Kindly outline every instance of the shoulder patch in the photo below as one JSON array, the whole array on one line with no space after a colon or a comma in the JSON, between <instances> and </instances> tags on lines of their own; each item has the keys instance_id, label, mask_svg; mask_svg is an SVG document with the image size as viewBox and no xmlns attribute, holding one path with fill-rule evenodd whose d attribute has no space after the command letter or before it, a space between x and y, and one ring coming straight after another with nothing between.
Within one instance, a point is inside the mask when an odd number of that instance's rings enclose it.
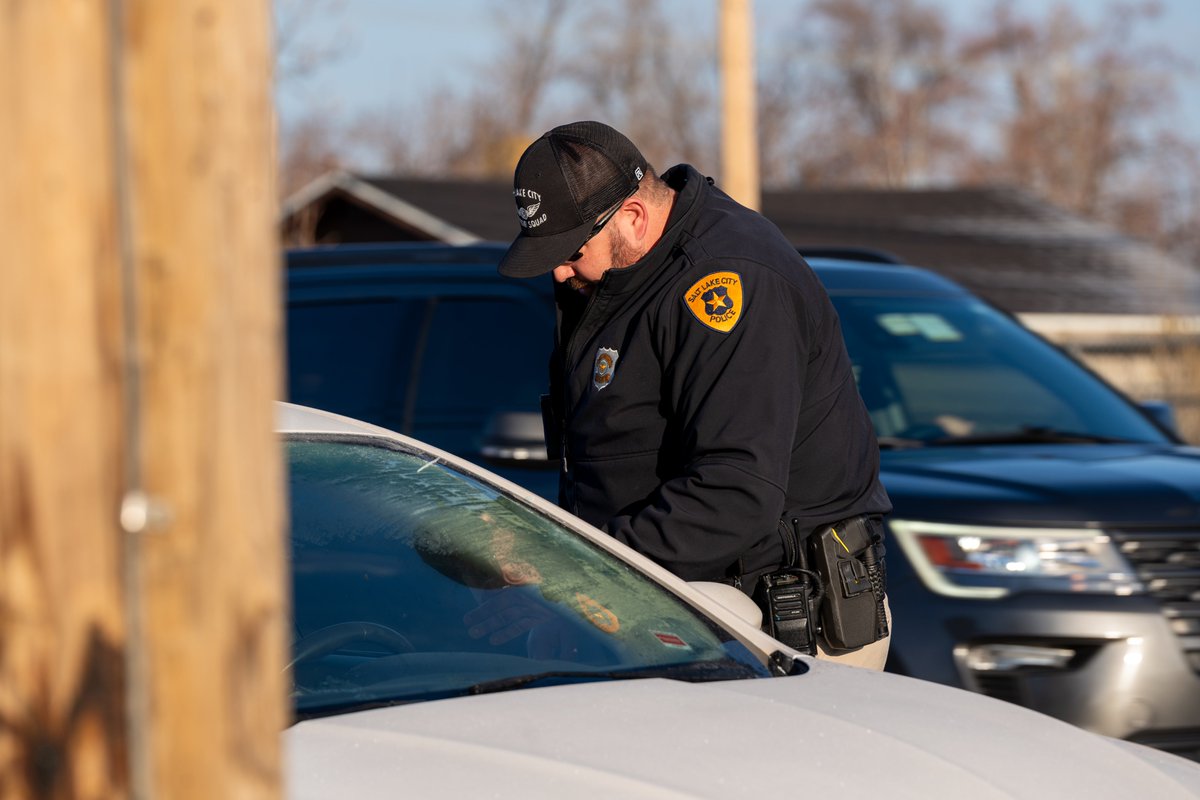
<instances>
[{"instance_id":1,"label":"shoulder patch","mask_svg":"<svg viewBox=\"0 0 1200 800\"><path fill-rule=\"evenodd\" d=\"M705 276L685 291L683 298L685 304L696 318L706 326L723 333L729 332L741 318L743 307L742 282L739 274L732 272L715 272Z\"/></svg>"}]
</instances>

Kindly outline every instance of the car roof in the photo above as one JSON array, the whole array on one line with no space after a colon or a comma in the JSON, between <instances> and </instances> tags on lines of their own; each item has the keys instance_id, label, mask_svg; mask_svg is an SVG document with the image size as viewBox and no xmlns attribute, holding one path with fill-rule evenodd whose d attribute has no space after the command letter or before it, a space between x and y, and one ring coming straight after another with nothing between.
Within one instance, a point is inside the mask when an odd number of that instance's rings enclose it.
<instances>
[{"instance_id":1,"label":"car roof","mask_svg":"<svg viewBox=\"0 0 1200 800\"><path fill-rule=\"evenodd\" d=\"M875 292L890 294L913 294L970 297L970 292L957 284L931 271L901 264L892 264L823 257L806 258L830 294Z\"/></svg>"}]
</instances>

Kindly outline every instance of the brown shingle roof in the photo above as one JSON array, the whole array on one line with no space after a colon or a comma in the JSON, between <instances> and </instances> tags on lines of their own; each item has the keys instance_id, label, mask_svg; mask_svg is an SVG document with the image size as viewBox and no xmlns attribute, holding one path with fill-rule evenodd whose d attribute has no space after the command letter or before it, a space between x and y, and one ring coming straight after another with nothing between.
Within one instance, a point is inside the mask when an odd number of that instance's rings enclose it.
<instances>
[{"instance_id":1,"label":"brown shingle roof","mask_svg":"<svg viewBox=\"0 0 1200 800\"><path fill-rule=\"evenodd\" d=\"M1007 188L891 191L867 190L795 190L764 193L764 211L796 245L854 245L890 251L905 261L939 271L1004 307L1022 312L1134 313L1195 312L1200 305L1200 279L1194 269L1146 244L1044 202L1023 191Z\"/></svg>"},{"instance_id":2,"label":"brown shingle roof","mask_svg":"<svg viewBox=\"0 0 1200 800\"><path fill-rule=\"evenodd\" d=\"M519 229L513 200L511 183L496 181L491 182L456 180L445 181L408 179L386 176L365 176L364 180L381 189L421 207L430 213L474 233L482 239L492 241L509 241L516 235Z\"/></svg>"}]
</instances>

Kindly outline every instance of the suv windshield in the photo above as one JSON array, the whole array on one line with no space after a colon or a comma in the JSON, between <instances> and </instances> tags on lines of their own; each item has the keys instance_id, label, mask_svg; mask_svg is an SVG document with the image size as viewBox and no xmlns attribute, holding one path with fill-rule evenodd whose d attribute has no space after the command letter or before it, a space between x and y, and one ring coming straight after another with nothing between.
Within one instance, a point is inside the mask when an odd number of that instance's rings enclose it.
<instances>
[{"instance_id":1,"label":"suv windshield","mask_svg":"<svg viewBox=\"0 0 1200 800\"><path fill-rule=\"evenodd\" d=\"M1168 439L1129 403L1065 355L987 304L970 298L833 295L859 387L883 447L1008 442L1096 442L1117 441L1164 442Z\"/></svg>"},{"instance_id":2,"label":"suv windshield","mask_svg":"<svg viewBox=\"0 0 1200 800\"><path fill-rule=\"evenodd\" d=\"M557 522L501 492L428 457L379 438L305 437L289 441L294 633L292 670L296 711L302 717L362 707L513 688L541 681L658 676L700 681L763 676L770 673L744 645L638 571Z\"/></svg>"}]
</instances>

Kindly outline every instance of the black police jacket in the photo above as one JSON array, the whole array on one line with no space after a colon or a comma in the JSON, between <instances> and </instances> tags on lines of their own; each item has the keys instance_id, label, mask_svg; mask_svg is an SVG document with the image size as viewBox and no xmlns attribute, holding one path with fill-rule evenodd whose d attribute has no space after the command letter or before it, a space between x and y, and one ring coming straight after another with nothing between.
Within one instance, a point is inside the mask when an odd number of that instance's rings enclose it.
<instances>
[{"instance_id":1,"label":"black police jacket","mask_svg":"<svg viewBox=\"0 0 1200 800\"><path fill-rule=\"evenodd\" d=\"M878 479L879 451L871 423L857 391L836 313L818 278L773 224L733 201L690 166L680 165L663 176L679 193L662 238L644 258L628 268L607 270L590 299L559 285L556 345L551 364L551 418L547 428L550 456L562 458L559 504L687 580L717 580L776 567L783 557L779 521L797 519L800 533L859 514L887 512L891 505Z\"/></svg>"}]
</instances>

